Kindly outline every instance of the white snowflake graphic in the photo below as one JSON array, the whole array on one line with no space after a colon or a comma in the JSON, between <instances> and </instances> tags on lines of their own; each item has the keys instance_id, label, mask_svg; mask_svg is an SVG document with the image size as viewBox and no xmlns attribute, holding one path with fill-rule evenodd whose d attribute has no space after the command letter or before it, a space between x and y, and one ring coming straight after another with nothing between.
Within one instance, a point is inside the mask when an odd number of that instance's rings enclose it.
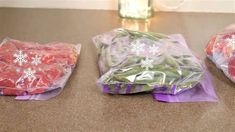
<instances>
[{"instance_id":1,"label":"white snowflake graphic","mask_svg":"<svg viewBox=\"0 0 235 132\"><path fill-rule=\"evenodd\" d=\"M144 48L145 44L141 43L138 41L135 43L131 44L131 52L133 52L137 54L137 55L141 55L139 54L144 51Z\"/></svg>"},{"instance_id":2,"label":"white snowflake graphic","mask_svg":"<svg viewBox=\"0 0 235 132\"><path fill-rule=\"evenodd\" d=\"M32 61L33 59L32 64L33 64L37 66L37 65L41 64L41 57L40 57L37 55L34 56L36 57L32 57Z\"/></svg>"},{"instance_id":3,"label":"white snowflake graphic","mask_svg":"<svg viewBox=\"0 0 235 132\"><path fill-rule=\"evenodd\" d=\"M153 64L152 64L154 60L147 58L144 59L146 60L142 60L141 63L141 67L147 69L145 70L149 70L149 68L153 68Z\"/></svg>"},{"instance_id":4,"label":"white snowflake graphic","mask_svg":"<svg viewBox=\"0 0 235 132\"><path fill-rule=\"evenodd\" d=\"M23 64L23 63L27 63L28 62L26 58L27 58L27 54L24 54L20 49L17 54L16 52L13 56L15 57L14 63L18 63L21 67Z\"/></svg>"},{"instance_id":5,"label":"white snowflake graphic","mask_svg":"<svg viewBox=\"0 0 235 132\"><path fill-rule=\"evenodd\" d=\"M159 53L159 47L155 45L151 46L149 49L149 53L153 54L151 55L157 55L155 54Z\"/></svg>"},{"instance_id":6,"label":"white snowflake graphic","mask_svg":"<svg viewBox=\"0 0 235 132\"><path fill-rule=\"evenodd\" d=\"M31 68L26 69L28 70L24 70L25 76L23 77L29 80L27 81L31 81L37 77L35 75L36 71L35 70L31 70Z\"/></svg>"},{"instance_id":7,"label":"white snowflake graphic","mask_svg":"<svg viewBox=\"0 0 235 132\"><path fill-rule=\"evenodd\" d=\"M231 46L232 44L233 49L235 49L235 35L231 35L233 36L231 38L227 38L226 40Z\"/></svg>"}]
</instances>

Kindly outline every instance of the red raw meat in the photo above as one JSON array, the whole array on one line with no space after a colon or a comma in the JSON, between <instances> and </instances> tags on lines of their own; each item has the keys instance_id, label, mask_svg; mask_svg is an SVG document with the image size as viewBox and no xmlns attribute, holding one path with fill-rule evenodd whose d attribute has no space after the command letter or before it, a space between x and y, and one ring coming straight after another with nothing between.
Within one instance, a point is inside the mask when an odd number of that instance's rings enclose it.
<instances>
[{"instance_id":1,"label":"red raw meat","mask_svg":"<svg viewBox=\"0 0 235 132\"><path fill-rule=\"evenodd\" d=\"M4 41L0 47L0 90L1 94L6 95L20 95L29 94L29 95L42 93L48 91L55 89L58 84L60 79L67 74L68 67L72 71L77 62L77 57L78 59L79 52L73 44L61 43L60 42L56 43L44 44L44 45L36 43L30 42L24 42L16 40L9 39Z\"/></svg>"},{"instance_id":2,"label":"red raw meat","mask_svg":"<svg viewBox=\"0 0 235 132\"><path fill-rule=\"evenodd\" d=\"M207 54L208 57L215 63L216 63L216 66L222 70L231 80L235 82L235 44L235 32L233 31L231 32L226 32L213 36L209 42L205 50ZM235 30L234 28L233 30Z\"/></svg>"},{"instance_id":3,"label":"red raw meat","mask_svg":"<svg viewBox=\"0 0 235 132\"><path fill-rule=\"evenodd\" d=\"M232 57L230 61L229 62L228 67L228 71L232 78L233 79L235 80L235 57Z\"/></svg>"}]
</instances>

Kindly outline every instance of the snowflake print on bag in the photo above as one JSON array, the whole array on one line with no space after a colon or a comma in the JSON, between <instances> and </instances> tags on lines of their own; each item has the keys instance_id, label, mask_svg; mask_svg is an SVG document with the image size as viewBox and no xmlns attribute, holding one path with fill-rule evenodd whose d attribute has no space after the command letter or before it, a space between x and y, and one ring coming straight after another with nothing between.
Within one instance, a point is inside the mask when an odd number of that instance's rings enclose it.
<instances>
[{"instance_id":1,"label":"snowflake print on bag","mask_svg":"<svg viewBox=\"0 0 235 132\"><path fill-rule=\"evenodd\" d=\"M227 38L226 40L229 44L230 45L231 45L234 50L235 48L235 35L232 35L231 38Z\"/></svg>"},{"instance_id":2,"label":"snowflake print on bag","mask_svg":"<svg viewBox=\"0 0 235 132\"><path fill-rule=\"evenodd\" d=\"M32 61L33 59L32 64L33 64L37 66L37 65L41 64L41 57L40 57L37 55L34 56L36 57L32 57Z\"/></svg>"},{"instance_id":3,"label":"snowflake print on bag","mask_svg":"<svg viewBox=\"0 0 235 132\"><path fill-rule=\"evenodd\" d=\"M151 46L149 49L149 53L152 53L150 54L155 55L159 53L159 47L155 45Z\"/></svg>"},{"instance_id":4,"label":"snowflake print on bag","mask_svg":"<svg viewBox=\"0 0 235 132\"><path fill-rule=\"evenodd\" d=\"M149 68L153 68L153 64L151 64L155 61L154 60L147 58L144 59L146 60L142 60L141 63L141 67L147 69L145 70L149 70Z\"/></svg>"},{"instance_id":5,"label":"snowflake print on bag","mask_svg":"<svg viewBox=\"0 0 235 132\"><path fill-rule=\"evenodd\" d=\"M27 79L29 80L27 81L31 81L35 79L37 77L35 75L36 71L35 70L31 70L31 68L27 68L29 69L24 70L24 74L25 74L24 78Z\"/></svg>"},{"instance_id":6,"label":"snowflake print on bag","mask_svg":"<svg viewBox=\"0 0 235 132\"><path fill-rule=\"evenodd\" d=\"M151 57L156 55L159 54L159 47L156 45L149 46L145 43L141 43L140 40L139 40L135 41L135 42L131 44L131 52L134 52L137 56L141 55L142 57L142 55L146 58L143 60L141 60L140 64L142 68L146 68L144 69L149 70L149 68L153 68L153 64L151 64L155 61L152 59L151 58Z\"/></svg>"},{"instance_id":7,"label":"snowflake print on bag","mask_svg":"<svg viewBox=\"0 0 235 132\"><path fill-rule=\"evenodd\" d=\"M27 63L28 62L26 58L28 57L28 55L23 53L20 49L17 54L16 52L13 56L15 57L14 63L18 63L21 67L24 63Z\"/></svg>"},{"instance_id":8,"label":"snowflake print on bag","mask_svg":"<svg viewBox=\"0 0 235 132\"><path fill-rule=\"evenodd\" d=\"M137 54L137 55L141 55L139 54L144 51L144 48L145 44L141 43L138 41L136 41L136 43L131 44L131 52L133 52Z\"/></svg>"},{"instance_id":9,"label":"snowflake print on bag","mask_svg":"<svg viewBox=\"0 0 235 132\"><path fill-rule=\"evenodd\" d=\"M14 63L16 63L20 65L18 66L23 66L23 64L28 62L27 58L28 56L27 54L23 53L24 52L20 50L12 56L16 57L15 58ZM24 79L28 79L26 80L31 81L36 78L34 74L36 73L36 71L31 69L32 68L27 68L29 69L24 70L24 75L25 73ZM36 57L32 57L32 62L31 62L32 64L37 66L37 65L41 63L41 57L40 57L37 55L34 56ZM20 72L20 68L17 68L16 71L18 73Z\"/></svg>"}]
</instances>

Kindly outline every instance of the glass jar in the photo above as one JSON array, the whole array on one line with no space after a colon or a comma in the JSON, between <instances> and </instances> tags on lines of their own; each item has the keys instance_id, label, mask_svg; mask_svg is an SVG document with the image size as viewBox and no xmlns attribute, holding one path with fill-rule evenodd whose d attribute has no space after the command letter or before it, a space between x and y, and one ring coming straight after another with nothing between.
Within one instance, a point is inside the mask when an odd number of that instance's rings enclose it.
<instances>
[{"instance_id":1,"label":"glass jar","mask_svg":"<svg viewBox=\"0 0 235 132\"><path fill-rule=\"evenodd\" d=\"M119 0L118 6L119 12L120 17L126 18L139 19L146 19L152 16L153 14L153 0Z\"/></svg>"},{"instance_id":2,"label":"glass jar","mask_svg":"<svg viewBox=\"0 0 235 132\"><path fill-rule=\"evenodd\" d=\"M136 31L148 32L151 24L151 19L143 20L127 19L121 19L121 22L122 28L131 30Z\"/></svg>"}]
</instances>

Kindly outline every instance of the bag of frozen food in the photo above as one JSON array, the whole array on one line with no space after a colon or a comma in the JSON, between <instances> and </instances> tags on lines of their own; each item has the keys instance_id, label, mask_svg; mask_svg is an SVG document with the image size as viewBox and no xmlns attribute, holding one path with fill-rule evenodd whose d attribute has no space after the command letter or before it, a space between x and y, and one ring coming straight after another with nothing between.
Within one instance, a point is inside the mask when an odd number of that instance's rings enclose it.
<instances>
[{"instance_id":1,"label":"bag of frozen food","mask_svg":"<svg viewBox=\"0 0 235 132\"><path fill-rule=\"evenodd\" d=\"M115 94L131 94L143 92L147 92L152 93L157 100L170 102L174 102L173 100L169 100L168 96L166 100L156 98L160 95L172 95L174 96L188 91L199 85L203 81L205 80L205 69L199 59L194 56L187 46L182 35L177 34L173 35L165 35L157 33L132 31L125 29L114 29L114 30L94 37L93 40L98 50L99 59L98 63L100 70L101 77L97 81L98 86L106 93ZM213 86L210 86L209 89L212 89L212 95L211 100L210 99L205 101L213 101L218 99L217 98L213 90ZM194 101L204 101L206 100L200 100L194 99ZM206 90L202 90L209 96ZM180 100L178 101L182 102L184 101ZM183 100L190 101L186 99Z\"/></svg>"},{"instance_id":2,"label":"bag of frozen food","mask_svg":"<svg viewBox=\"0 0 235 132\"><path fill-rule=\"evenodd\" d=\"M235 82L235 25L232 25L228 27L223 31L213 36L208 43L208 44L205 50L208 58L213 61L218 68L222 70L227 77L234 82Z\"/></svg>"},{"instance_id":3,"label":"bag of frozen food","mask_svg":"<svg viewBox=\"0 0 235 132\"><path fill-rule=\"evenodd\" d=\"M29 100L27 99L36 100L45 100L55 96L59 94L62 90L67 81L71 74L77 62L78 57L80 53L81 44L76 45L65 43L58 42L46 44L42 44L31 42L27 42L6 38L0 45L0 95L15 95L20 100Z\"/></svg>"}]
</instances>

